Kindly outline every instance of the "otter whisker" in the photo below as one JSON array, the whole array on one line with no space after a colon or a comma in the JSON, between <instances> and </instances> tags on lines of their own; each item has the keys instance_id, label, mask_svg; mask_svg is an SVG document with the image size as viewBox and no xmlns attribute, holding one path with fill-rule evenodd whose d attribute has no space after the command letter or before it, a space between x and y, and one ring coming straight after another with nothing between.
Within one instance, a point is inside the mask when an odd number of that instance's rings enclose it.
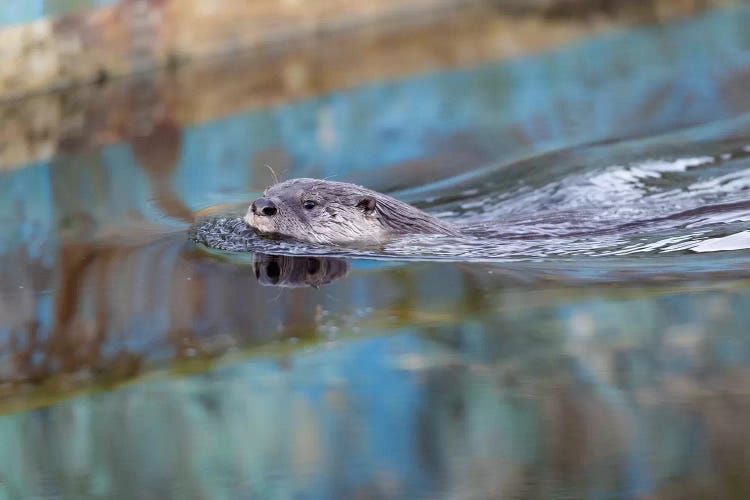
<instances>
[{"instance_id":1,"label":"otter whisker","mask_svg":"<svg viewBox=\"0 0 750 500\"><path fill-rule=\"evenodd\" d=\"M266 168L268 168L272 175L276 185L279 183L279 180L274 170L269 164L265 164Z\"/></svg>"},{"instance_id":2,"label":"otter whisker","mask_svg":"<svg viewBox=\"0 0 750 500\"><path fill-rule=\"evenodd\" d=\"M273 299L271 299L266 303L271 304L278 302L281 296L285 291L285 289L280 287L279 292Z\"/></svg>"},{"instance_id":3,"label":"otter whisker","mask_svg":"<svg viewBox=\"0 0 750 500\"><path fill-rule=\"evenodd\" d=\"M333 295L333 294L326 293L324 294L326 298L333 302L338 302L340 303L344 301L339 297Z\"/></svg>"}]
</instances>

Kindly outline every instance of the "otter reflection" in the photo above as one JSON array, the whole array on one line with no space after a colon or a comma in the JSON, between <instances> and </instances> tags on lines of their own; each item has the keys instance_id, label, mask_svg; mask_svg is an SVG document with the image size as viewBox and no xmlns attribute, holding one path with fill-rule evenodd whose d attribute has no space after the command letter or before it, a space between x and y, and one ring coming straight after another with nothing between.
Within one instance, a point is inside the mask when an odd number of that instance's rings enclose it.
<instances>
[{"instance_id":1,"label":"otter reflection","mask_svg":"<svg viewBox=\"0 0 750 500\"><path fill-rule=\"evenodd\" d=\"M253 257L253 268L259 283L266 286L275 286L292 288L303 287L317 287L328 284L347 275L349 270L348 260L323 257L298 257L255 253Z\"/></svg>"}]
</instances>

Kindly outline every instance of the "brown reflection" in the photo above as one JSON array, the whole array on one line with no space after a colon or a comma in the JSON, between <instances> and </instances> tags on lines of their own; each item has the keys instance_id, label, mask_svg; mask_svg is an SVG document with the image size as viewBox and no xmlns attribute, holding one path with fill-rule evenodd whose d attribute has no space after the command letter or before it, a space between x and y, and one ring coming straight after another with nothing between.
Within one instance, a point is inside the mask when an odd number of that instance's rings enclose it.
<instances>
[{"instance_id":1,"label":"brown reflection","mask_svg":"<svg viewBox=\"0 0 750 500\"><path fill-rule=\"evenodd\" d=\"M176 171L180 159L183 140L181 127L177 121L175 80L172 74L162 75L146 74L135 80L132 84L126 101L129 105L130 113L129 121L124 126L125 136L129 138L136 159L150 180L156 204L165 215L189 223L193 221L192 212L173 189L172 178ZM139 53L138 47L134 46L132 57L139 60L153 56Z\"/></svg>"},{"instance_id":2,"label":"brown reflection","mask_svg":"<svg viewBox=\"0 0 750 500\"><path fill-rule=\"evenodd\" d=\"M256 278L262 285L294 288L299 287L317 287L328 284L346 276L349 270L349 263L345 260L341 259L318 257L299 257L261 254L254 254L253 259L253 266Z\"/></svg>"},{"instance_id":3,"label":"brown reflection","mask_svg":"<svg viewBox=\"0 0 750 500\"><path fill-rule=\"evenodd\" d=\"M22 318L5 317L2 322L13 328L7 349L13 363L3 371L0 383L44 382L65 374L74 378L63 383L70 385L94 377L98 380L123 380L139 373L145 364L194 357L214 357L243 342L260 341L276 334L267 325L278 311L273 308L261 308L251 316L244 314L246 303L255 303L258 289L250 272L237 272L237 267L197 257L187 246L184 234L179 233L140 245L66 244L60 250L51 285L54 302L49 326L43 326L39 320L27 321L24 328ZM49 292L39 288L34 295L35 304L28 313L33 315ZM0 296L0 308L13 314L12 296Z\"/></svg>"},{"instance_id":4,"label":"brown reflection","mask_svg":"<svg viewBox=\"0 0 750 500\"><path fill-rule=\"evenodd\" d=\"M135 156L144 171L148 175L154 195L155 202L164 215L189 223L193 221L193 214L174 190L172 183L172 177L178 165L182 143L182 130L166 118L156 123L147 135L138 135L131 142Z\"/></svg>"},{"instance_id":5,"label":"brown reflection","mask_svg":"<svg viewBox=\"0 0 750 500\"><path fill-rule=\"evenodd\" d=\"M120 382L133 377L150 368L167 365L183 359L210 361L230 349L243 348L283 338L315 338L321 329L332 328L328 315L330 296L316 292L316 288L344 278L349 272L349 263L343 259L254 255L251 262L230 263L206 255L190 245L184 232L166 236L142 235L129 244L112 237L107 242L64 243L59 250L53 269L45 272L41 262L16 259L22 277L6 273L7 283L25 283L23 275L47 276L44 281L26 285L21 295L11 287L0 287L0 353L8 361L0 367L0 397L22 395L24 384L41 384L62 394L82 384ZM51 307L47 316L40 311L50 297ZM3 331L10 331L7 343L1 337ZM341 302L333 299L345 308L351 301ZM283 293L265 286L281 287Z\"/></svg>"}]
</instances>

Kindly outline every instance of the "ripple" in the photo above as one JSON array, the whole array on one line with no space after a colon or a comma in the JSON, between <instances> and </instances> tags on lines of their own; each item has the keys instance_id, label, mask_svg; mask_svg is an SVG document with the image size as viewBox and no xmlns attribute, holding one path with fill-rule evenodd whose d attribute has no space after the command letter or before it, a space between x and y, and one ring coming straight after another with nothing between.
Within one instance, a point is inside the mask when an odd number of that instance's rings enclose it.
<instances>
[{"instance_id":1,"label":"ripple","mask_svg":"<svg viewBox=\"0 0 750 500\"><path fill-rule=\"evenodd\" d=\"M660 153L662 144L650 151L630 142L607 146L618 160L602 165L602 147L581 148L564 161L551 162L543 156L518 168L501 168L443 195L425 192L421 199L407 200L464 227L462 236L409 235L375 246L328 246L259 237L238 217L207 218L193 228L192 237L200 245L224 252L258 252L285 255L308 255L387 260L435 260L501 262L545 262L551 267L556 262L592 262L592 258L612 268L633 267L683 268L702 272L708 269L750 269L750 243L747 224L750 220L750 158L746 139L723 139L710 142L671 144L670 154ZM736 252L732 260L695 260L698 255L719 252ZM634 152L629 159L622 152ZM691 154L679 154L681 148Z\"/></svg>"}]
</instances>

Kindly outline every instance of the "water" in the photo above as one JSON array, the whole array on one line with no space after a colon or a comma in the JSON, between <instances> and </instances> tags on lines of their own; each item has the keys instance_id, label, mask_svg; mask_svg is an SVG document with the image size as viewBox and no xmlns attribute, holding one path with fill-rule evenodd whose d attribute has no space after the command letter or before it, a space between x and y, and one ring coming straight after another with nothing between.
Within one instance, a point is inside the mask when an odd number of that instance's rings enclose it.
<instances>
[{"instance_id":1,"label":"water","mask_svg":"<svg viewBox=\"0 0 750 500\"><path fill-rule=\"evenodd\" d=\"M193 229L193 240L205 247L234 252L261 252L288 255L313 255L357 258L480 261L544 261L549 266L556 266L556 260L585 256L592 258L633 255L638 265L644 264L644 259L666 253L709 252L750 249L750 240L745 229L750 218L750 169L750 146L745 145L750 129L734 123L730 133L738 137L701 145L710 156L692 157L675 155L674 149L691 147L680 135L659 138L673 146L671 156L658 155L634 141L597 147L583 147L561 154L544 155L511 167L499 168L463 184L455 193L448 190L442 196L430 193L429 186L422 187L421 194L424 198L415 202L462 228L466 234L458 237L427 235L401 237L392 242L365 247L335 247L265 239L255 235L241 220L241 213L247 210L248 203L235 207L240 216L210 217ZM608 162L627 151L629 158L621 163L598 165L605 147L609 152ZM733 263L739 272L746 267L741 259ZM629 261L621 260L612 266L627 265ZM717 126L705 127L714 134Z\"/></svg>"},{"instance_id":2,"label":"water","mask_svg":"<svg viewBox=\"0 0 750 500\"><path fill-rule=\"evenodd\" d=\"M740 7L683 23L619 33L525 59L371 85L269 109L252 110L183 129L163 115L139 138L0 173L0 488L0 498L28 498L746 498L750 489L750 458L746 452L750 370L750 267L747 237L750 88L750 10ZM248 252L228 252L198 246L187 237L194 217L234 216L271 181L266 162L286 177L331 175L388 192L446 218L488 233L473 239L417 238L378 248L329 248L250 238Z\"/></svg>"}]
</instances>

